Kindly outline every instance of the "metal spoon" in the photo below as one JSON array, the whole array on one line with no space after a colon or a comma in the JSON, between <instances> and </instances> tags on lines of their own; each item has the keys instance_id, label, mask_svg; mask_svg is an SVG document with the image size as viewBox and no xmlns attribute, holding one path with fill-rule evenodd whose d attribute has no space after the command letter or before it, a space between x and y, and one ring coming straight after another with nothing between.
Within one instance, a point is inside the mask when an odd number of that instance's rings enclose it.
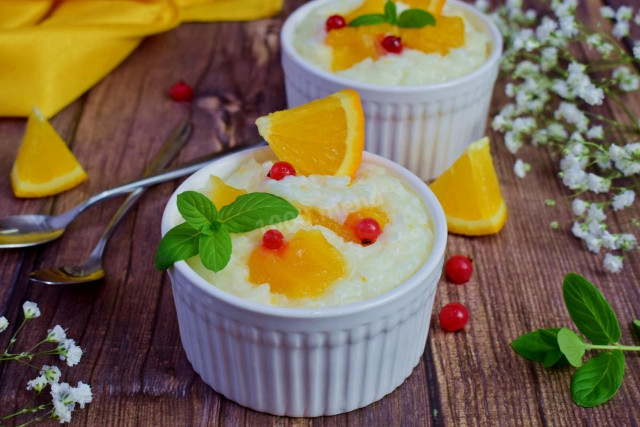
<instances>
[{"instance_id":1,"label":"metal spoon","mask_svg":"<svg viewBox=\"0 0 640 427\"><path fill-rule=\"evenodd\" d=\"M68 284L89 282L98 280L105 276L105 271L102 266L103 253L107 243L122 220L147 188L138 188L131 193L119 208L111 219L96 245L87 259L82 264L36 270L30 274L30 280L47 284ZM192 130L191 122L182 122L171 134L161 150L154 158L143 174L143 178L160 172L167 166L188 140Z\"/></svg>"},{"instance_id":2,"label":"metal spoon","mask_svg":"<svg viewBox=\"0 0 640 427\"><path fill-rule=\"evenodd\" d=\"M83 203L62 214L54 216L44 215L18 215L0 218L0 249L27 247L47 242L56 239L63 233L70 222L78 215L86 209L96 203L109 198L128 193L139 188L144 188L191 174L198 170L216 158L266 143L260 143L233 147L224 149L218 152L207 154L176 168L138 180L104 191L93 196Z\"/></svg>"}]
</instances>

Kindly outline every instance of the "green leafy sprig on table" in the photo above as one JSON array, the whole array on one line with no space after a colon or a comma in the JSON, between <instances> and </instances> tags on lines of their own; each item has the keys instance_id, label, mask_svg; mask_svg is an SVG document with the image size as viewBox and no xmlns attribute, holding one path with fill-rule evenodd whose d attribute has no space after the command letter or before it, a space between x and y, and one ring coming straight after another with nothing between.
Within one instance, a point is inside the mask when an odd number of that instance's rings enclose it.
<instances>
[{"instance_id":1,"label":"green leafy sprig on table","mask_svg":"<svg viewBox=\"0 0 640 427\"><path fill-rule=\"evenodd\" d=\"M591 343L586 342L581 336L566 328L539 329L521 336L511 343L511 347L520 355L526 359L542 363L544 367L572 365L578 368L573 376L571 384L571 394L575 403L584 407L592 407L602 404L615 395L622 382L625 366L623 351L640 351L640 346L628 346L619 344L621 329L616 315L598 289L582 276L574 273L566 274L563 284L563 295L566 307L576 327ZM583 358L587 350L605 350L583 363ZM634 320L633 324L640 337L640 320Z\"/></svg>"},{"instance_id":2,"label":"green leafy sprig on table","mask_svg":"<svg viewBox=\"0 0 640 427\"><path fill-rule=\"evenodd\" d=\"M294 219L298 216L298 210L286 200L272 194L256 192L238 196L234 202L218 210L212 201L202 194L194 191L187 191L177 195L177 207L185 222L169 230L160 242L154 261L158 270L165 270L171 267L175 262L199 255L203 265L214 272L220 271L228 264L232 252L231 233L244 233L266 226Z\"/></svg>"},{"instance_id":3,"label":"green leafy sprig on table","mask_svg":"<svg viewBox=\"0 0 640 427\"><path fill-rule=\"evenodd\" d=\"M354 18L348 25L354 27L368 25L376 25L385 23L403 28L422 28L428 25L435 26L436 22L435 17L430 13L422 9L408 9L404 11L398 16L395 2L388 0L385 5L383 14L367 14Z\"/></svg>"}]
</instances>

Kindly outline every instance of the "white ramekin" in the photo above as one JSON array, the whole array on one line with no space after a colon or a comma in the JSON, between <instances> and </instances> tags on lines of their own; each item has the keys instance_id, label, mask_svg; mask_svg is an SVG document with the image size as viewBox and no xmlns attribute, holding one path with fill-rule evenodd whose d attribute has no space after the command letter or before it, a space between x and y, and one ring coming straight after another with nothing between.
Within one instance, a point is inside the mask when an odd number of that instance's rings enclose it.
<instances>
[{"instance_id":1,"label":"white ramekin","mask_svg":"<svg viewBox=\"0 0 640 427\"><path fill-rule=\"evenodd\" d=\"M502 38L498 29L487 17L472 6L457 0L447 0L449 4L462 11L470 22L490 35L492 42L492 49L487 60L481 67L466 75L443 83L414 86L382 86L346 79L323 70L305 60L293 47L296 26L315 8L337 0L315 0L295 10L285 21L281 34L282 58L288 107L297 106L347 88L355 89L361 97L365 118L366 150L379 154L406 167L424 180L436 178L458 158L469 144L483 136L494 85L497 77L502 49Z\"/></svg>"},{"instance_id":2,"label":"white ramekin","mask_svg":"<svg viewBox=\"0 0 640 427\"><path fill-rule=\"evenodd\" d=\"M298 309L269 306L247 301L223 291L201 278L183 261L178 262L169 271L183 347L194 369L213 389L239 404L258 411L279 415L312 417L347 412L370 404L394 390L410 375L424 351L436 288L441 273L447 234L446 220L442 208L434 195L422 181L406 169L382 157L365 152L363 161L382 166L401 179L422 199L429 212L435 235L431 254L419 270L401 285L382 295L366 301L343 306L314 309ZM216 160L187 179L170 198L164 212L161 226L163 235L174 225L177 215L176 195L190 189L204 188L211 174L225 178L252 156L261 162L274 157L268 146L238 153Z\"/></svg>"}]
</instances>

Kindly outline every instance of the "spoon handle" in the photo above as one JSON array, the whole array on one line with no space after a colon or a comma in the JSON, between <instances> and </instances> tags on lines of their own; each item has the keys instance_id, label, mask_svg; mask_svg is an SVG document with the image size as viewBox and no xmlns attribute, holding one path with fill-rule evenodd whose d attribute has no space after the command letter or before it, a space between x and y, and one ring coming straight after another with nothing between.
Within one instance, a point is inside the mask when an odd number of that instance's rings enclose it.
<instances>
[{"instance_id":1,"label":"spoon handle","mask_svg":"<svg viewBox=\"0 0 640 427\"><path fill-rule=\"evenodd\" d=\"M245 145L226 148L214 153L210 153L195 159L181 166L138 180L127 183L104 191L93 196L82 205L82 211L95 203L105 199L128 193L138 188L144 188L188 175L195 172L217 158L237 152L246 150L261 145L266 145L266 142L261 141Z\"/></svg>"},{"instance_id":2,"label":"spoon handle","mask_svg":"<svg viewBox=\"0 0 640 427\"><path fill-rule=\"evenodd\" d=\"M192 122L186 121L182 121L172 132L163 146L143 173L143 178L163 171L190 138L193 128ZM90 255L90 259L94 259L99 263L107 243L122 220L146 190L145 186L132 191L127 198L118 209L107 225L100 238Z\"/></svg>"}]
</instances>

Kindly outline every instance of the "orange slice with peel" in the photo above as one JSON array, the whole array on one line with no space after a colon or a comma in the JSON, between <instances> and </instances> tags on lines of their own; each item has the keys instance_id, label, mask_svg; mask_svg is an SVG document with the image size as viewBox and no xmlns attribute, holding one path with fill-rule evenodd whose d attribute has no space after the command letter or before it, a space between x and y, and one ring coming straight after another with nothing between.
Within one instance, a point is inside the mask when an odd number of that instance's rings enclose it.
<instances>
[{"instance_id":1,"label":"orange slice with peel","mask_svg":"<svg viewBox=\"0 0 640 427\"><path fill-rule=\"evenodd\" d=\"M291 109L275 112L257 119L256 122L260 135L267 141L277 157L281 160L292 164L298 174L307 175L318 174L354 177L360 165L364 146L364 117L360 98L356 90L346 89L329 96Z\"/></svg>"},{"instance_id":2,"label":"orange slice with peel","mask_svg":"<svg viewBox=\"0 0 640 427\"><path fill-rule=\"evenodd\" d=\"M38 109L34 107L29 117L25 133L10 175L14 196L28 198L50 196L72 188L87 179L87 174L59 135Z\"/></svg>"},{"instance_id":3,"label":"orange slice with peel","mask_svg":"<svg viewBox=\"0 0 640 427\"><path fill-rule=\"evenodd\" d=\"M446 216L449 232L466 235L485 235L497 233L503 228L507 218L507 209L501 193L499 183L491 156L489 140L485 137L471 144L452 166L433 182L430 187L442 205Z\"/></svg>"}]
</instances>

